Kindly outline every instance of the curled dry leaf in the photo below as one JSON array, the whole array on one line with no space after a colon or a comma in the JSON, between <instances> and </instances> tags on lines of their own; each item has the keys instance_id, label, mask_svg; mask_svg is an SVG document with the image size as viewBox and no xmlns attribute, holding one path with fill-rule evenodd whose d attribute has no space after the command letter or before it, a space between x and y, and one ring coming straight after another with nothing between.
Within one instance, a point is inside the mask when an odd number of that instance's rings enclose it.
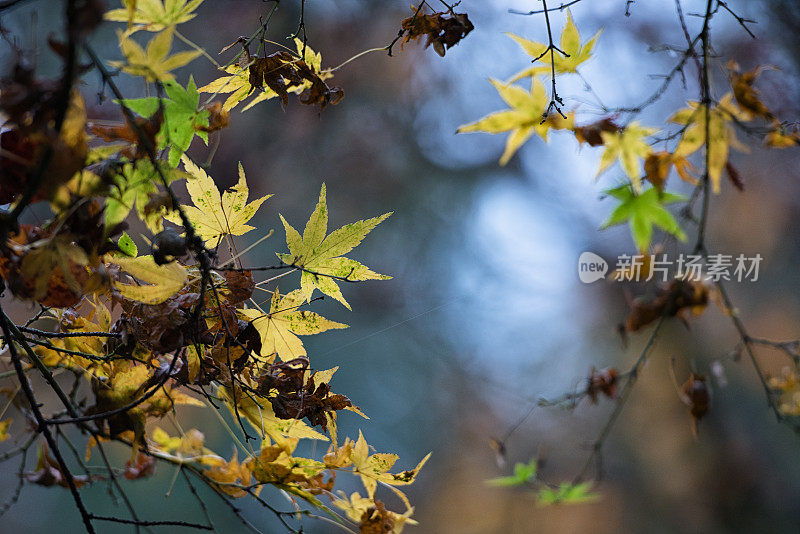
<instances>
[{"instance_id":1,"label":"curled dry leaf","mask_svg":"<svg viewBox=\"0 0 800 534\"><path fill-rule=\"evenodd\" d=\"M582 126L577 126L573 129L576 139L581 143L586 143L593 147L602 145L603 141L602 132L613 133L620 133L621 127L617 125L612 117L607 117L590 124Z\"/></svg>"},{"instance_id":2,"label":"curled dry leaf","mask_svg":"<svg viewBox=\"0 0 800 534\"><path fill-rule=\"evenodd\" d=\"M259 379L258 393L268 398L277 417L281 419L300 419L307 418L312 425L319 426L327 431L327 419L326 414L354 406L345 395L331 393L330 385L316 378L317 373L308 374L309 361L306 357L301 357L271 365Z\"/></svg>"},{"instance_id":3,"label":"curled dry leaf","mask_svg":"<svg viewBox=\"0 0 800 534\"><path fill-rule=\"evenodd\" d=\"M330 88L320 76L304 61L285 51L279 51L262 58L255 58L249 68L249 81L251 88L262 88L266 85L279 96L284 105L288 104L288 92L290 87L310 84L300 96L301 103L309 105L317 105L322 109L329 104L337 105L344 95L343 90L338 87Z\"/></svg>"},{"instance_id":4,"label":"curled dry leaf","mask_svg":"<svg viewBox=\"0 0 800 534\"><path fill-rule=\"evenodd\" d=\"M301 103L323 105L338 103L344 93L339 87L329 88L324 81L333 77L332 69L322 69L322 56L301 39L295 37L296 54L283 54L265 62L263 58L255 58L250 54L246 37L241 37L221 51L224 52L238 45L242 45L242 51L236 64L223 68L224 75L199 89L200 92L229 95L222 105L222 111L229 111L253 94L256 87L262 90L243 108L243 112L260 102L279 96L284 103L288 102L288 93L302 95ZM287 76L276 76L276 72L269 72L266 62L271 62ZM264 87L266 80L282 90L276 91L268 84ZM250 66L255 66L255 70L251 71Z\"/></svg>"},{"instance_id":5,"label":"curled dry leaf","mask_svg":"<svg viewBox=\"0 0 800 534\"><path fill-rule=\"evenodd\" d=\"M466 13L456 13L452 11L427 14L421 13L421 5L419 9L414 6L414 14L401 22L402 31L406 32L403 44L413 40L417 40L427 35L426 48L431 45L439 56L444 57L447 49L456 45L470 33L474 28Z\"/></svg>"},{"instance_id":6,"label":"curled dry leaf","mask_svg":"<svg viewBox=\"0 0 800 534\"><path fill-rule=\"evenodd\" d=\"M388 514L383 502L379 500L375 500L375 506L371 507L364 511L361 517L360 534L384 534L388 532L393 532L395 528L395 520L392 514Z\"/></svg>"},{"instance_id":7,"label":"curled dry leaf","mask_svg":"<svg viewBox=\"0 0 800 534\"><path fill-rule=\"evenodd\" d=\"M65 474L61 469L60 465L57 461L50 453L46 443L42 443L38 455L38 459L35 472L27 472L23 474L26 481L34 484L48 487L57 485L66 488L70 487ZM72 479L75 486L79 488L84 486L91 481L87 475L78 475L72 474Z\"/></svg>"},{"instance_id":8,"label":"curled dry leaf","mask_svg":"<svg viewBox=\"0 0 800 534\"><path fill-rule=\"evenodd\" d=\"M90 133L108 142L118 142L122 141L136 145L136 150L132 152L129 148L123 149L123 155L137 159L148 158L147 145L154 149L157 145L156 138L161 129L164 119L164 109L160 107L151 117L139 117L134 119L133 124L127 121L120 125L112 125L90 124L88 128Z\"/></svg>"},{"instance_id":9,"label":"curled dry leaf","mask_svg":"<svg viewBox=\"0 0 800 534\"><path fill-rule=\"evenodd\" d=\"M226 300L230 305L238 305L250 299L255 288L255 283L253 279L251 271L231 270L222 272L225 279Z\"/></svg>"},{"instance_id":10,"label":"curled dry leaf","mask_svg":"<svg viewBox=\"0 0 800 534\"><path fill-rule=\"evenodd\" d=\"M123 310L127 316L124 326L128 336L146 348L157 353L167 353L183 346L188 342L190 330L185 327L190 322L194 307L199 297L198 293L188 292L173 296L157 304L149 304L132 300L125 298L120 300Z\"/></svg>"},{"instance_id":11,"label":"curled dry leaf","mask_svg":"<svg viewBox=\"0 0 800 534\"><path fill-rule=\"evenodd\" d=\"M136 457L136 461L134 464L130 459L126 463L124 473L125 478L131 480L145 478L151 475L155 472L156 460L154 456L149 455L139 452Z\"/></svg>"},{"instance_id":12,"label":"curled dry leaf","mask_svg":"<svg viewBox=\"0 0 800 534\"><path fill-rule=\"evenodd\" d=\"M690 280L676 279L661 287L655 297L649 300L638 300L633 302L631 311L622 328L624 332L636 332L658 320L663 316L668 317L677 316L685 321L687 312L698 316L704 310L709 300L710 288L702 283Z\"/></svg>"},{"instance_id":13,"label":"curled dry leaf","mask_svg":"<svg viewBox=\"0 0 800 534\"><path fill-rule=\"evenodd\" d=\"M644 161L645 179L651 183L659 192L663 193L671 169L674 167L681 179L686 182L695 185L697 184L697 180L692 176L691 172L697 170L685 157L677 156L665 151L651 153Z\"/></svg>"},{"instance_id":14,"label":"curled dry leaf","mask_svg":"<svg viewBox=\"0 0 800 534\"><path fill-rule=\"evenodd\" d=\"M0 273L11 291L17 298L36 301L45 306L56 307L69 307L78 303L90 278L90 273L86 266L89 262L86 252L78 246L66 235L51 237L49 232L33 225L20 225L20 231L9 237L8 241L0 251Z\"/></svg>"},{"instance_id":15,"label":"curled dry leaf","mask_svg":"<svg viewBox=\"0 0 800 534\"><path fill-rule=\"evenodd\" d=\"M729 72L729 77L735 100L741 109L748 113L753 117L760 117L773 122L776 118L762 101L759 90L754 87L755 80L763 71L775 67L767 66L759 66L752 70L746 72L742 72L737 62L730 60L727 65Z\"/></svg>"},{"instance_id":16,"label":"curled dry leaf","mask_svg":"<svg viewBox=\"0 0 800 534\"><path fill-rule=\"evenodd\" d=\"M600 393L611 399L616 399L617 395L617 391L618 371L614 368L606 368L599 371L592 367L588 381L586 392L592 403L597 403L597 398Z\"/></svg>"},{"instance_id":17,"label":"curled dry leaf","mask_svg":"<svg viewBox=\"0 0 800 534\"><path fill-rule=\"evenodd\" d=\"M195 129L206 132L212 132L224 129L230 124L230 115L229 111L224 109L222 103L218 102L213 102L206 105L202 108L208 111L208 124L206 125L201 124L195 125Z\"/></svg>"}]
</instances>

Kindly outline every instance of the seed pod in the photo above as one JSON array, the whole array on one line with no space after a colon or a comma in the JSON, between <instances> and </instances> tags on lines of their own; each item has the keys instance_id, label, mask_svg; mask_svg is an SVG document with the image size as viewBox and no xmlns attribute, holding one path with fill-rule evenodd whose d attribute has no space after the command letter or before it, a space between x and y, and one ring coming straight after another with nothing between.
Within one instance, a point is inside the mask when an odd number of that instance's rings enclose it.
<instances>
[{"instance_id":1,"label":"seed pod","mask_svg":"<svg viewBox=\"0 0 800 534\"><path fill-rule=\"evenodd\" d=\"M186 254L186 242L184 237L178 234L174 230L166 229L154 236L152 247L152 252L154 261L157 265L161 265L169 263Z\"/></svg>"},{"instance_id":2,"label":"seed pod","mask_svg":"<svg viewBox=\"0 0 800 534\"><path fill-rule=\"evenodd\" d=\"M597 402L598 393L601 393L611 399L615 399L617 394L617 387L618 371L614 368L606 368L599 371L592 367L588 381L586 392L593 403Z\"/></svg>"},{"instance_id":3,"label":"seed pod","mask_svg":"<svg viewBox=\"0 0 800 534\"><path fill-rule=\"evenodd\" d=\"M691 373L688 379L681 387L681 393L682 399L689 407L692 418L692 427L694 435L697 436L697 426L699 421L708 411L710 404L710 393L704 376L693 373Z\"/></svg>"}]
</instances>

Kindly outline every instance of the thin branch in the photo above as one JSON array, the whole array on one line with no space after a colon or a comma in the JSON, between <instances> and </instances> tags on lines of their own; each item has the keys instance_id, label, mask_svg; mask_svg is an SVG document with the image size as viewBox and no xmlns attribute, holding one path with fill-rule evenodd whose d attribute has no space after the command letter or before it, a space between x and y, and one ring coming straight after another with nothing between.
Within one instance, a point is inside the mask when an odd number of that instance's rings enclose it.
<instances>
[{"instance_id":1,"label":"thin branch","mask_svg":"<svg viewBox=\"0 0 800 534\"><path fill-rule=\"evenodd\" d=\"M199 530L212 530L212 528L206 525L183 521L172 521L168 520L162 521L135 520L118 518L110 516L103 516L92 514L90 518L94 520L148 527L149 526L168 526L192 528Z\"/></svg>"},{"instance_id":2,"label":"thin branch","mask_svg":"<svg viewBox=\"0 0 800 534\"><path fill-rule=\"evenodd\" d=\"M748 34L751 38L755 39L757 38L753 32L748 28L747 23L756 24L756 21L750 19L746 19L742 17L737 14L732 10L731 10L726 1L718 0L717 5L725 10L734 17L737 21Z\"/></svg>"},{"instance_id":3,"label":"thin branch","mask_svg":"<svg viewBox=\"0 0 800 534\"><path fill-rule=\"evenodd\" d=\"M630 370L627 374L627 380L622 387L622 390L614 408L592 445L592 450L583 467L575 477L572 483L576 484L582 481L595 459L598 461L598 468L597 477L599 478L601 473L601 469L599 465L601 460L602 448L606 440L629 398L634 386L661 329L667 317L666 314L661 317L636 361Z\"/></svg>"},{"instance_id":4,"label":"thin branch","mask_svg":"<svg viewBox=\"0 0 800 534\"><path fill-rule=\"evenodd\" d=\"M563 100L558 96L556 86L555 59L555 51L559 52L565 57L569 57L569 54L555 46L552 35L552 30L547 7L546 0L541 0L544 7L543 11L545 18L548 36L548 45L544 52L538 57L533 59L533 63L549 52L550 56L551 78L551 99L543 115L542 123L547 117L553 108L565 119L567 118L558 105L563 105Z\"/></svg>"},{"instance_id":5,"label":"thin branch","mask_svg":"<svg viewBox=\"0 0 800 534\"><path fill-rule=\"evenodd\" d=\"M561 3L558 7L552 7L548 9L545 5L544 9L528 11L520 11L512 9L509 9L509 13L520 15L532 15L550 12L558 11L562 11L572 5L579 3L582 0L573 0L565 3Z\"/></svg>"},{"instance_id":6,"label":"thin branch","mask_svg":"<svg viewBox=\"0 0 800 534\"><path fill-rule=\"evenodd\" d=\"M732 302L725 287L721 281L716 281L715 285L717 289L728 314L739 336L747 354L755 370L765 394L769 406L778 421L785 419L780 411L778 405L774 402L772 393L765 375L754 352L753 345L756 341L748 333L737 311L733 306ZM758 341L763 344L763 340Z\"/></svg>"},{"instance_id":7,"label":"thin branch","mask_svg":"<svg viewBox=\"0 0 800 534\"><path fill-rule=\"evenodd\" d=\"M50 332L41 330L19 325L14 325L20 331L41 337L52 338L63 338L86 337L112 337L117 338L121 337L121 334L112 332L104 332L100 331L94 332Z\"/></svg>"},{"instance_id":8,"label":"thin branch","mask_svg":"<svg viewBox=\"0 0 800 534\"><path fill-rule=\"evenodd\" d=\"M7 343L12 361L22 388L38 426L37 430L42 433L63 475L88 534L94 534L95 530L92 524L92 517L86 508L79 493L73 476L63 458L56 442L42 414L31 386L25 374L14 343ZM0 305L0 324L7 339L11 339L11 325Z\"/></svg>"}]
</instances>

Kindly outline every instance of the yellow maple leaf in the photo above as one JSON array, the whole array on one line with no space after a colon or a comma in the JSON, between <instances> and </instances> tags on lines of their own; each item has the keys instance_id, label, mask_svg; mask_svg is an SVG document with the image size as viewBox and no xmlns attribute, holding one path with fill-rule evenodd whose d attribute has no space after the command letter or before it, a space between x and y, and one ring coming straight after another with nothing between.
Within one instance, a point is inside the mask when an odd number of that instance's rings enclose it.
<instances>
[{"instance_id":1,"label":"yellow maple leaf","mask_svg":"<svg viewBox=\"0 0 800 534\"><path fill-rule=\"evenodd\" d=\"M689 102L688 107L678 111L669 118L670 122L687 125L673 154L676 157L687 157L706 145L708 149L708 173L714 193L719 193L722 172L728 160L729 146L741 151L747 151L746 147L740 143L736 137L733 125L734 121L747 121L751 118L749 113L740 109L734 102L732 93L727 93L716 106L712 106L706 114L706 107L698 102ZM706 144L706 115L708 115L708 141Z\"/></svg>"},{"instance_id":2,"label":"yellow maple leaf","mask_svg":"<svg viewBox=\"0 0 800 534\"><path fill-rule=\"evenodd\" d=\"M160 31L166 27L192 20L197 15L193 12L204 0L167 0L163 2L159 0L122 0L123 8L115 9L106 12L104 18L111 21L128 23L129 27L133 24L139 25L134 30L142 29L154 32Z\"/></svg>"},{"instance_id":3,"label":"yellow maple leaf","mask_svg":"<svg viewBox=\"0 0 800 534\"><path fill-rule=\"evenodd\" d=\"M413 483L418 473L428 460L432 454L426 455L413 470L405 471L396 474L388 473L399 457L395 454L379 453L369 454L369 447L362 433L359 430L359 439L353 444L350 456L354 469L360 476L370 498L374 498L378 482L391 486L406 485ZM395 493L410 509L410 503L404 494L393 487Z\"/></svg>"},{"instance_id":4,"label":"yellow maple leaf","mask_svg":"<svg viewBox=\"0 0 800 534\"><path fill-rule=\"evenodd\" d=\"M265 314L255 309L240 309L240 313L253 321L253 325L261 336L262 350L262 355L266 357L275 354L285 361L306 355L306 351L297 335L314 335L328 330L347 328L347 325L331 321L313 312L297 309L306 301L299 289L282 296L276 288L272 296L269 313Z\"/></svg>"},{"instance_id":5,"label":"yellow maple leaf","mask_svg":"<svg viewBox=\"0 0 800 534\"><path fill-rule=\"evenodd\" d=\"M229 111L235 107L253 93L254 87L250 84L249 66L231 65L223 69L227 76L222 76L197 90L198 92L229 95L223 104L223 109ZM323 81L333 77L332 72L322 70L321 65L322 61L321 53L315 52L299 38L295 38L295 43L298 58L304 57L306 63ZM277 97L277 93L265 85L256 95L241 111L246 111L258 103L267 100ZM311 86L311 81L305 80L300 84L290 83L287 87L287 92L296 94L300 94ZM302 54L305 48L305 55Z\"/></svg>"},{"instance_id":6,"label":"yellow maple leaf","mask_svg":"<svg viewBox=\"0 0 800 534\"><path fill-rule=\"evenodd\" d=\"M166 452L176 451L181 444L181 438L178 436L171 436L165 431L159 427L155 427L150 435L150 439L162 450Z\"/></svg>"},{"instance_id":7,"label":"yellow maple leaf","mask_svg":"<svg viewBox=\"0 0 800 534\"><path fill-rule=\"evenodd\" d=\"M354 470L358 472L370 498L373 498L377 485L379 479L390 470L399 457L397 454L381 453L369 454L369 447L361 431L359 431L359 437L353 446L350 458L353 464Z\"/></svg>"},{"instance_id":8,"label":"yellow maple leaf","mask_svg":"<svg viewBox=\"0 0 800 534\"><path fill-rule=\"evenodd\" d=\"M561 34L559 49L568 55L566 56L557 50L553 50L553 63L557 73L577 73L577 67L589 59L597 39L602 31L598 32L582 45L580 41L580 35L569 10L567 10L567 20ZM511 33L506 34L519 44L525 52L533 58L546 64L549 66L538 66L525 69L514 76L508 81L512 82L528 76L535 76L540 73L550 71L551 56L549 52L545 53L548 45L523 38Z\"/></svg>"},{"instance_id":9,"label":"yellow maple leaf","mask_svg":"<svg viewBox=\"0 0 800 534\"><path fill-rule=\"evenodd\" d=\"M130 32L117 31L121 51L126 58L126 62L118 61L111 61L110 64L134 76L141 76L150 82L173 80L174 78L171 71L187 64L200 55L201 51L184 51L169 55L172 46L174 31L174 27L170 27L161 31L151 38L145 50L130 37Z\"/></svg>"},{"instance_id":10,"label":"yellow maple leaf","mask_svg":"<svg viewBox=\"0 0 800 534\"><path fill-rule=\"evenodd\" d=\"M325 464L311 459L292 456L299 440L295 438L282 439L280 444L263 446L258 456L251 457L246 463L247 467L252 470L253 475L259 482L277 484L308 484L311 478L318 475L328 468Z\"/></svg>"},{"instance_id":11,"label":"yellow maple leaf","mask_svg":"<svg viewBox=\"0 0 800 534\"><path fill-rule=\"evenodd\" d=\"M303 300L309 300L315 288L337 300L350 309L337 283L336 278L352 281L375 280L386 280L392 277L374 272L367 267L356 261L342 256L357 246L371 230L393 213L391 212L373 218L349 224L332 232L326 237L328 218L326 198L326 187L323 182L318 202L307 223L302 237L281 215L280 217L285 229L289 253L277 254L282 262L301 269L301 293Z\"/></svg>"},{"instance_id":12,"label":"yellow maple leaf","mask_svg":"<svg viewBox=\"0 0 800 534\"><path fill-rule=\"evenodd\" d=\"M207 243L216 246L223 237L229 235L239 236L256 228L247 224L265 200L273 195L266 195L248 203L249 192L244 171L240 162L238 168L238 183L221 195L213 179L185 155L180 158L188 175L186 186L194 206L183 205L182 209L189 219L197 235ZM178 224L183 223L178 213L172 213L164 218L169 221Z\"/></svg>"},{"instance_id":13,"label":"yellow maple leaf","mask_svg":"<svg viewBox=\"0 0 800 534\"><path fill-rule=\"evenodd\" d=\"M264 437L268 437L279 443L285 442L284 438L311 439L315 440L328 441L326 436L315 430L303 421L298 419L279 419L275 414L271 404L268 399L252 394L244 394L239 391L236 396L236 410L234 410L232 392L226 386L219 386L216 393L226 404L231 413L243 417Z\"/></svg>"},{"instance_id":14,"label":"yellow maple leaf","mask_svg":"<svg viewBox=\"0 0 800 534\"><path fill-rule=\"evenodd\" d=\"M152 369L145 365L129 365L115 371L110 378L106 381L107 389L106 395L111 399L122 403L126 402L134 396L142 387L152 375ZM130 362L121 362L120 365L126 364Z\"/></svg>"},{"instance_id":15,"label":"yellow maple leaf","mask_svg":"<svg viewBox=\"0 0 800 534\"><path fill-rule=\"evenodd\" d=\"M106 376L107 365L83 357L79 355L60 352L56 349L64 349L75 352L80 352L101 357L106 356L108 351L106 338L86 335L79 335L60 338L55 338L49 341L50 347L38 346L33 349L47 366L59 366L84 371L93 376ZM87 315L76 315L71 310L57 309L51 309L48 314L44 316L55 321L59 326L59 331L64 333L95 332L107 332L111 324L110 310L96 297L92 300L84 300L85 305L94 307Z\"/></svg>"},{"instance_id":16,"label":"yellow maple leaf","mask_svg":"<svg viewBox=\"0 0 800 534\"><path fill-rule=\"evenodd\" d=\"M208 478L216 482L220 483L220 485L215 485L217 489L232 497L237 498L243 497L249 494L246 490L237 486L249 487L253 481L253 475L244 462L239 463L236 449L234 449L231 460L212 467L205 473ZM257 496L260 487L253 488Z\"/></svg>"},{"instance_id":17,"label":"yellow maple leaf","mask_svg":"<svg viewBox=\"0 0 800 534\"><path fill-rule=\"evenodd\" d=\"M165 265L157 265L152 256L140 256L135 258L119 255L109 257L108 262L119 266L137 279L148 284L126 284L116 281L114 285L117 291L126 298L148 304L158 304L163 302L174 295L184 287L187 279L187 273L185 268L176 262Z\"/></svg>"},{"instance_id":18,"label":"yellow maple leaf","mask_svg":"<svg viewBox=\"0 0 800 534\"><path fill-rule=\"evenodd\" d=\"M204 446L205 435L198 430L193 428L188 430L181 436L171 436L165 431L159 427L155 427L148 437L154 444L159 451L164 455L182 462L195 462L214 467L223 465L226 461Z\"/></svg>"},{"instance_id":19,"label":"yellow maple leaf","mask_svg":"<svg viewBox=\"0 0 800 534\"><path fill-rule=\"evenodd\" d=\"M529 92L516 85L504 83L494 79L490 79L490 83L494 86L503 100L511 109L495 112L473 123L459 127L456 133L483 132L494 134L510 131L504 152L500 159L500 165L506 165L510 159L523 144L535 133L546 141L548 131L551 127L556 129L569 128L574 124L574 114L570 113L565 120L558 114L552 114L544 117L549 101L543 84L534 76L531 81L531 88Z\"/></svg>"},{"instance_id":20,"label":"yellow maple leaf","mask_svg":"<svg viewBox=\"0 0 800 534\"><path fill-rule=\"evenodd\" d=\"M619 132L612 132L602 131L601 135L605 149L601 157L598 175L605 171L615 160L619 159L624 172L630 179L637 193L641 192L641 169L640 160L648 157L654 150L644 141L644 137L654 134L659 129L640 126L635 120Z\"/></svg>"}]
</instances>

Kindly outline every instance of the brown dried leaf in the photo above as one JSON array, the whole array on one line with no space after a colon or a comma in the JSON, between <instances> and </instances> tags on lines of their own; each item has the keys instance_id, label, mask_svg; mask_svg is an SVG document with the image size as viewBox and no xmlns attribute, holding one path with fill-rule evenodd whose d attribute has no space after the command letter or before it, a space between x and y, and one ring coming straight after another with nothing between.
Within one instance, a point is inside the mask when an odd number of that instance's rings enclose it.
<instances>
[{"instance_id":1,"label":"brown dried leaf","mask_svg":"<svg viewBox=\"0 0 800 534\"><path fill-rule=\"evenodd\" d=\"M597 403L598 394L602 394L611 399L616 399L617 395L617 389L618 371L614 368L606 368L599 371L592 367L588 381L588 385L586 391L592 403Z\"/></svg>"},{"instance_id":2,"label":"brown dried leaf","mask_svg":"<svg viewBox=\"0 0 800 534\"><path fill-rule=\"evenodd\" d=\"M632 305L632 309L622 328L624 332L635 332L649 325L664 316L669 317L678 316L685 320L684 314L688 311L694 314L702 313L708 302L711 288L699 282L688 280L675 279L661 288L653 299L635 301Z\"/></svg>"},{"instance_id":3,"label":"brown dried leaf","mask_svg":"<svg viewBox=\"0 0 800 534\"><path fill-rule=\"evenodd\" d=\"M136 118L133 127L127 122L121 125L107 126L96 124L90 124L88 129L90 133L108 142L116 142L123 141L131 143L137 146L136 150L134 154L123 154L130 157L139 158L147 157L147 153L145 142L140 139L140 135L152 147L157 147L156 137L161 129L164 117L163 108L159 108L159 110L149 118Z\"/></svg>"},{"instance_id":4,"label":"brown dried leaf","mask_svg":"<svg viewBox=\"0 0 800 534\"><path fill-rule=\"evenodd\" d=\"M130 459L126 463L124 474L125 478L131 480L145 478L151 475L155 472L156 460L154 456L149 455L139 452L134 465Z\"/></svg>"},{"instance_id":5,"label":"brown dried leaf","mask_svg":"<svg viewBox=\"0 0 800 534\"><path fill-rule=\"evenodd\" d=\"M251 271L236 271L231 270L222 272L225 279L226 299L229 305L235 306L247 300L252 296L255 286Z\"/></svg>"},{"instance_id":6,"label":"brown dried leaf","mask_svg":"<svg viewBox=\"0 0 800 534\"><path fill-rule=\"evenodd\" d=\"M364 512L361 518L360 530L360 534L384 534L394 532L395 522L394 517L388 513L382 501L376 499L375 506L368 509Z\"/></svg>"},{"instance_id":7,"label":"brown dried leaf","mask_svg":"<svg viewBox=\"0 0 800 534\"><path fill-rule=\"evenodd\" d=\"M421 13L421 9L414 7L414 14L401 22L401 28L406 33L402 43L404 44L412 40L416 40L427 35L426 48L432 45L437 54L444 58L446 50L457 44L469 34L474 28L466 13L456 13L452 11L427 14Z\"/></svg>"},{"instance_id":8,"label":"brown dried leaf","mask_svg":"<svg viewBox=\"0 0 800 534\"><path fill-rule=\"evenodd\" d=\"M209 112L208 122L208 126L200 125L196 125L195 129L206 132L212 132L224 129L230 124L230 115L228 111L223 108L223 103L215 101L202 107Z\"/></svg>"},{"instance_id":9,"label":"brown dried leaf","mask_svg":"<svg viewBox=\"0 0 800 534\"><path fill-rule=\"evenodd\" d=\"M730 60L727 65L729 70L729 76L735 99L740 108L752 116L761 117L772 122L776 118L761 100L760 92L753 86L756 79L762 71L774 67L766 66L760 66L750 71L745 72L741 72L738 64L734 61Z\"/></svg>"},{"instance_id":10,"label":"brown dried leaf","mask_svg":"<svg viewBox=\"0 0 800 534\"><path fill-rule=\"evenodd\" d=\"M573 131L577 140L581 143L587 143L591 146L599 146L603 145L602 132L617 133L621 131L620 127L614 123L614 119L609 116L596 122L583 126L575 127Z\"/></svg>"},{"instance_id":11,"label":"brown dried leaf","mask_svg":"<svg viewBox=\"0 0 800 534\"><path fill-rule=\"evenodd\" d=\"M24 478L31 483L47 487L58 485L65 488L70 487L65 474L57 461L49 452L47 444L43 443L39 450L38 460L35 472L23 474ZM91 481L87 475L74 475L73 473L72 478L75 486L79 488L84 486Z\"/></svg>"}]
</instances>

